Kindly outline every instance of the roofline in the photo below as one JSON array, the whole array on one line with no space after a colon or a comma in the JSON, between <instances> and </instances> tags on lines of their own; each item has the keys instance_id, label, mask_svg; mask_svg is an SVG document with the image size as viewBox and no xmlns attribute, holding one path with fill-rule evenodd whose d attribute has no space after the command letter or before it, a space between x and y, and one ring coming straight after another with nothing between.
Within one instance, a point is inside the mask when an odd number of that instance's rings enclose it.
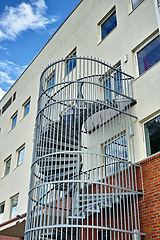
<instances>
[{"instance_id":1,"label":"roofline","mask_svg":"<svg viewBox=\"0 0 160 240\"><path fill-rule=\"evenodd\" d=\"M22 73L14 83L5 94L1 99L0 102L1 104L2 101L10 91L13 87L18 81L27 70L30 66L40 54L42 51L47 45L56 34L61 28L73 13L74 11L75 13L75 11L83 1L84 0L80 0L80 2L78 4L71 12L62 23L57 29L54 33L49 39L46 43L37 54L33 59Z\"/></svg>"}]
</instances>

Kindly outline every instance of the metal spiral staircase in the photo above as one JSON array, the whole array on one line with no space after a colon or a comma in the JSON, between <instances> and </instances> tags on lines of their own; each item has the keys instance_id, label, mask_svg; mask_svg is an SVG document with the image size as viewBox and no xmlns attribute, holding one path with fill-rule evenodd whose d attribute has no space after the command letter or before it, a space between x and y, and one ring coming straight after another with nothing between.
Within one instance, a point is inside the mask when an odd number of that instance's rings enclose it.
<instances>
[{"instance_id":1,"label":"metal spiral staircase","mask_svg":"<svg viewBox=\"0 0 160 240\"><path fill-rule=\"evenodd\" d=\"M92 239L132 239L135 235L136 228L140 237L138 217L138 204L137 206L138 193L136 185L136 179L132 137L129 133L133 117L130 112L131 106L136 103L132 96L132 77L105 63L95 59L83 58L63 59L52 64L45 69L41 77L41 81L37 115L33 159L31 170L31 181L30 186L25 239L88 239L92 236ZM70 60L70 70L68 74L64 74L63 68ZM76 67L73 69L71 63L76 61ZM125 143L121 143L123 137L128 138ZM108 153L106 149L112 147L112 151ZM49 84L52 79L52 83L54 77L54 85ZM108 87L108 81L113 83Z\"/></svg>"}]
</instances>

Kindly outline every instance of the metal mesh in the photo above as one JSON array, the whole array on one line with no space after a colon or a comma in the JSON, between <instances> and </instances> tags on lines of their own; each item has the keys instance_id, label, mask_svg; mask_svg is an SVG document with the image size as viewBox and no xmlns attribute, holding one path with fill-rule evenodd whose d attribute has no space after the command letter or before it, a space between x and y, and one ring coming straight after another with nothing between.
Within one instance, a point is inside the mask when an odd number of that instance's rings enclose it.
<instances>
[{"instance_id":1,"label":"metal mesh","mask_svg":"<svg viewBox=\"0 0 160 240\"><path fill-rule=\"evenodd\" d=\"M132 119L137 119L130 114L131 107L136 103L132 95L132 77L122 72L120 64L115 68L97 59L81 57L75 57L60 60L53 63L44 70L41 76L40 87L34 144L33 162L31 168L31 181L30 186L25 239L87 239L140 239L140 230L138 212L138 194L136 180L136 167L134 158L133 143Z\"/></svg>"}]
</instances>

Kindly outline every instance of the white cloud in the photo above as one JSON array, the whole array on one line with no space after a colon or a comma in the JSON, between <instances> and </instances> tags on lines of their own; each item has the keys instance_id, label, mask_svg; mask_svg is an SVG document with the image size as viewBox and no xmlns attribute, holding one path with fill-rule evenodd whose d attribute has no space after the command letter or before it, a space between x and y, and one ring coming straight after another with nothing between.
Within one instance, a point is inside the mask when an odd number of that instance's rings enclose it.
<instances>
[{"instance_id":1,"label":"white cloud","mask_svg":"<svg viewBox=\"0 0 160 240\"><path fill-rule=\"evenodd\" d=\"M59 17L55 16L47 16L46 11L47 7L44 0L39 0L35 1L31 1L31 4L23 2L16 7L10 7L6 6L5 10L1 17L0 18L0 41L7 39L14 40L20 33L29 29L36 30L45 28L47 25L57 21Z\"/></svg>"},{"instance_id":2,"label":"white cloud","mask_svg":"<svg viewBox=\"0 0 160 240\"><path fill-rule=\"evenodd\" d=\"M3 96L4 96L6 92L4 91L0 88L0 100L1 100Z\"/></svg>"},{"instance_id":3,"label":"white cloud","mask_svg":"<svg viewBox=\"0 0 160 240\"><path fill-rule=\"evenodd\" d=\"M8 87L8 88L12 85L24 70L25 70L26 66L20 66L10 61L6 60L4 61L0 61L0 84L2 85L6 85L7 83Z\"/></svg>"}]
</instances>

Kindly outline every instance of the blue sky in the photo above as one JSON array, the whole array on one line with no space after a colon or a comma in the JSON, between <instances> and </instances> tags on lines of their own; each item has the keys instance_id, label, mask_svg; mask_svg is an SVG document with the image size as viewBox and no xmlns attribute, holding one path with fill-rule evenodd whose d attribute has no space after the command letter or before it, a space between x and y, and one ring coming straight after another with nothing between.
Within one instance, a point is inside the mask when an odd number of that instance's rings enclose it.
<instances>
[{"instance_id":1,"label":"blue sky","mask_svg":"<svg viewBox=\"0 0 160 240\"><path fill-rule=\"evenodd\" d=\"M0 0L0 100L32 60L49 39L53 35L56 30L71 12L77 5L81 0Z\"/></svg>"}]
</instances>

